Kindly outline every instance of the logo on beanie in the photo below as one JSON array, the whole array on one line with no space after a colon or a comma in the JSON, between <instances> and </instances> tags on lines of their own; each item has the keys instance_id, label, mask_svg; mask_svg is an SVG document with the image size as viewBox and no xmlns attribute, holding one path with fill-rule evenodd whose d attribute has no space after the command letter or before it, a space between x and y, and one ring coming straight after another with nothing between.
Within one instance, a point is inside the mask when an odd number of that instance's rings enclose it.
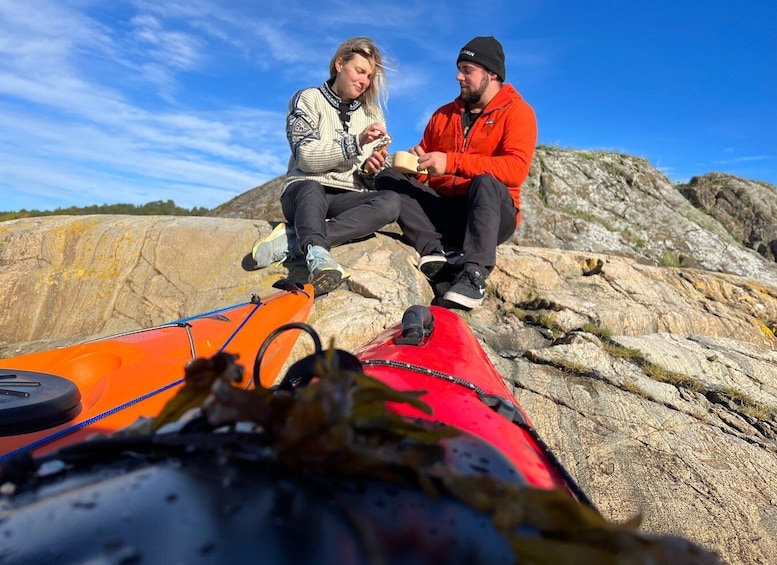
<instances>
[{"instance_id":1,"label":"logo on beanie","mask_svg":"<svg viewBox=\"0 0 777 565\"><path fill-rule=\"evenodd\" d=\"M505 58L502 45L492 36L481 36L473 39L462 48L457 59L457 64L462 61L468 61L476 63L482 66L487 70L496 74L502 82L505 77Z\"/></svg>"}]
</instances>

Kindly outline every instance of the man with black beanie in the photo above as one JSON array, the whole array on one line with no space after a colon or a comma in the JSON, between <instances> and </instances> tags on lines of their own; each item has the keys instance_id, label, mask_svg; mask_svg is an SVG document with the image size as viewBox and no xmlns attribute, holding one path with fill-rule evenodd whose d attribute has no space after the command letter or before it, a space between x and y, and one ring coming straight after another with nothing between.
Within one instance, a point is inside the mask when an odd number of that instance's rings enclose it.
<instances>
[{"instance_id":1,"label":"man with black beanie","mask_svg":"<svg viewBox=\"0 0 777 565\"><path fill-rule=\"evenodd\" d=\"M410 150L418 159L418 175L405 174L389 169L377 175L376 185L379 190L393 190L401 195L401 211L397 221L407 239L420 255L418 267L433 284L442 305L471 309L480 305L485 297L486 279L495 266L497 245L510 239L520 222L520 188L529 171L537 141L537 126L534 111L511 85L504 83L506 73L504 52L501 44L492 36L474 38L461 49L456 60L460 93L456 99L435 111L425 129L421 142Z\"/></svg>"}]
</instances>

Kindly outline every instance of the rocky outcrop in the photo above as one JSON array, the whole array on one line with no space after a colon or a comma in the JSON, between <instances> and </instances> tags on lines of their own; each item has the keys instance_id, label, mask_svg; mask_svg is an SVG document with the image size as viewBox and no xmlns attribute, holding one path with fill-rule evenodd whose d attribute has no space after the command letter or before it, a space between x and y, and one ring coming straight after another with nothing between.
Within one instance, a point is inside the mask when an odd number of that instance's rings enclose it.
<instances>
[{"instance_id":1,"label":"rocky outcrop","mask_svg":"<svg viewBox=\"0 0 777 565\"><path fill-rule=\"evenodd\" d=\"M283 216L281 211L279 199L284 178L279 177L259 187L248 191L217 207L209 212L207 216L218 217L235 218L274 219L281 220Z\"/></svg>"},{"instance_id":2,"label":"rocky outcrop","mask_svg":"<svg viewBox=\"0 0 777 565\"><path fill-rule=\"evenodd\" d=\"M726 226L693 206L665 176L650 166L645 160L623 154L544 149L538 152L523 191L524 220L513 241L521 245L539 245L544 247L620 254L653 264L692 267L740 275L764 280L777 281L777 266L752 250L740 244L732 223Z\"/></svg>"},{"instance_id":3,"label":"rocky outcrop","mask_svg":"<svg viewBox=\"0 0 777 565\"><path fill-rule=\"evenodd\" d=\"M641 514L646 532L684 536L718 552L727 563L770 563L777 550L777 290L774 262L739 243L731 226L700 214L663 176L641 160L626 156L542 149L524 191L524 223L512 242L500 246L482 309L458 313L469 323L544 439L606 517L617 522ZM83 339L163 323L247 300L253 294L266 295L279 277L305 278L304 264L294 262L257 271L245 271L246 255L257 237L268 234L279 217L276 188L258 188L221 207L216 218L107 216L34 218L0 223L0 356L7 357ZM415 267L416 255L392 227L369 239L335 248L332 253L352 274L343 287L317 300L309 320L326 342L351 350L398 321L406 306L432 302L432 290ZM310 343L300 339L290 360L309 352ZM252 212L271 215L247 220L249 201ZM670 250L682 267L667 266Z\"/></svg>"},{"instance_id":4,"label":"rocky outcrop","mask_svg":"<svg viewBox=\"0 0 777 565\"><path fill-rule=\"evenodd\" d=\"M721 173L709 173L702 176L691 178L688 184L678 186L681 193L695 206L720 222L739 243L753 249L763 256L773 261L777 261L777 188L767 183L747 180Z\"/></svg>"}]
</instances>

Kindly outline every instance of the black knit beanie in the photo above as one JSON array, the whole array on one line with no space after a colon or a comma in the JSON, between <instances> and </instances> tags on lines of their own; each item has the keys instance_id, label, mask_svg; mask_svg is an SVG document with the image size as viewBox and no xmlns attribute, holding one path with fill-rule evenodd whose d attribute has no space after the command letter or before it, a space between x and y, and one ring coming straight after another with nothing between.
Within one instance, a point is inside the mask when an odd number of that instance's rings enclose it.
<instances>
[{"instance_id":1,"label":"black knit beanie","mask_svg":"<svg viewBox=\"0 0 777 565\"><path fill-rule=\"evenodd\" d=\"M473 62L478 64L497 75L501 81L504 81L506 73L505 66L505 58L502 46L493 36L481 36L473 39L462 48L459 54L456 62L467 61Z\"/></svg>"}]
</instances>

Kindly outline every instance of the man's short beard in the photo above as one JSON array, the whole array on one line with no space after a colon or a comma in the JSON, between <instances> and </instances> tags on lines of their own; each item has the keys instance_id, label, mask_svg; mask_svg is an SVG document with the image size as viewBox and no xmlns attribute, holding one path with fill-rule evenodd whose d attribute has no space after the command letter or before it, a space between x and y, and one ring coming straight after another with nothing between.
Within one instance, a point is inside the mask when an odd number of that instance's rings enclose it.
<instances>
[{"instance_id":1,"label":"man's short beard","mask_svg":"<svg viewBox=\"0 0 777 565\"><path fill-rule=\"evenodd\" d=\"M473 91L461 92L460 98L465 102L471 104L479 103L488 86L490 78L488 74L484 74L483 78L480 83L477 89Z\"/></svg>"}]
</instances>

